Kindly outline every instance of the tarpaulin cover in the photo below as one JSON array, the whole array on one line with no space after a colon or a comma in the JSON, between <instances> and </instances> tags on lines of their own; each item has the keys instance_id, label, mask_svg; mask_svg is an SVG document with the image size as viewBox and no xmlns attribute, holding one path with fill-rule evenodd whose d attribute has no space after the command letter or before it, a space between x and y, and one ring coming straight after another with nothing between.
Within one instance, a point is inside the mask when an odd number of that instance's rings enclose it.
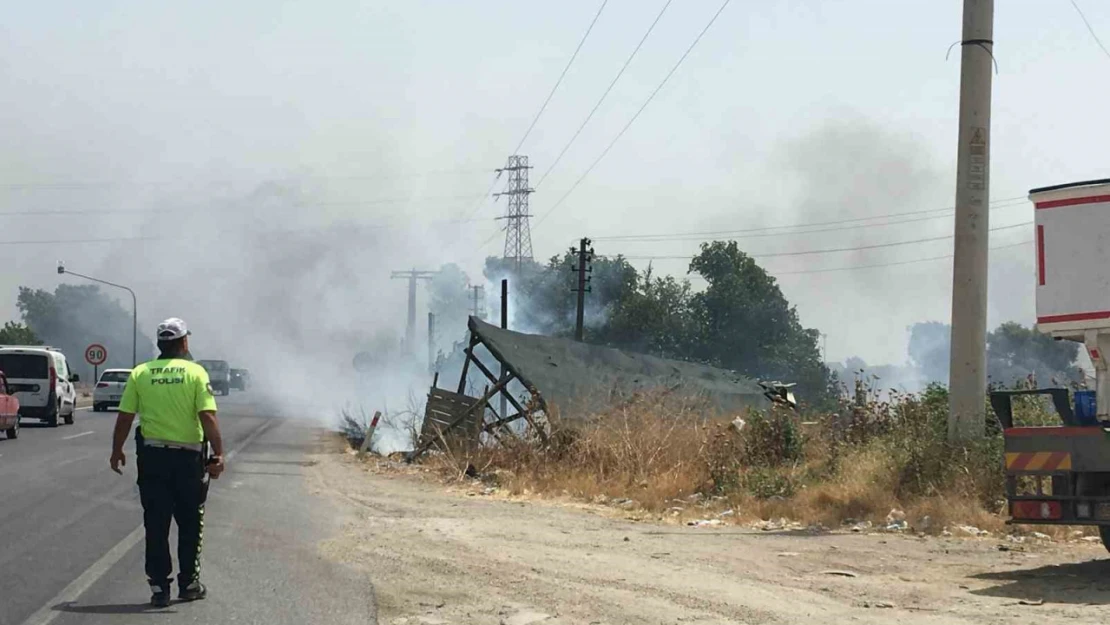
<instances>
[{"instance_id":1,"label":"tarpaulin cover","mask_svg":"<svg viewBox=\"0 0 1110 625\"><path fill-rule=\"evenodd\" d=\"M767 407L770 403L757 383L728 370L583 343L567 339L520 333L500 328L470 316L469 329L518 376L535 387L550 407L558 407L564 417L584 409L604 407L635 391L669 389L672 393L701 397L720 410L734 413L748 407Z\"/></svg>"}]
</instances>

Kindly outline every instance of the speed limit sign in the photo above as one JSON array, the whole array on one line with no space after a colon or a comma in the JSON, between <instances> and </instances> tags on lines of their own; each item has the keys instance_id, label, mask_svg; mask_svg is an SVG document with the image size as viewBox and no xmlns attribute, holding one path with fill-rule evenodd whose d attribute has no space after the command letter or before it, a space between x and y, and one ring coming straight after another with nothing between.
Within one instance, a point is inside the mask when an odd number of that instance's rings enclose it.
<instances>
[{"instance_id":1,"label":"speed limit sign","mask_svg":"<svg viewBox=\"0 0 1110 625\"><path fill-rule=\"evenodd\" d=\"M85 355L86 360L90 365L98 366L105 363L107 359L107 351L105 347L99 344L91 344L86 348Z\"/></svg>"}]
</instances>

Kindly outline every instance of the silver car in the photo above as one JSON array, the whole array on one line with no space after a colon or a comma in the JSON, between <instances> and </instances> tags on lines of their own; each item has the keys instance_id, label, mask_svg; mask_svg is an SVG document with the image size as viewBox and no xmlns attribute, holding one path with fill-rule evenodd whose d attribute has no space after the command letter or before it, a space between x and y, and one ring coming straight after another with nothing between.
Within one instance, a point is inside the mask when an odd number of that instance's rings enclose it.
<instances>
[{"instance_id":1,"label":"silver car","mask_svg":"<svg viewBox=\"0 0 1110 625\"><path fill-rule=\"evenodd\" d=\"M106 369L100 376L93 391L93 411L98 412L103 412L108 410L110 406L118 406L120 402L127 381L132 369Z\"/></svg>"}]
</instances>

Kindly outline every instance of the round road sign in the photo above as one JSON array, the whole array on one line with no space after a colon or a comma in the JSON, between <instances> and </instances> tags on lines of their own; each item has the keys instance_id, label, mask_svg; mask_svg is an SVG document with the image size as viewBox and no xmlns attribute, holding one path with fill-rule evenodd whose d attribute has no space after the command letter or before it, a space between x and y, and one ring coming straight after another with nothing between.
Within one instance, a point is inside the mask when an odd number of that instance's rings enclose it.
<instances>
[{"instance_id":1,"label":"round road sign","mask_svg":"<svg viewBox=\"0 0 1110 625\"><path fill-rule=\"evenodd\" d=\"M97 366L104 364L107 358L107 351L105 347L99 344L91 344L86 348L85 355L86 360L89 364Z\"/></svg>"}]
</instances>

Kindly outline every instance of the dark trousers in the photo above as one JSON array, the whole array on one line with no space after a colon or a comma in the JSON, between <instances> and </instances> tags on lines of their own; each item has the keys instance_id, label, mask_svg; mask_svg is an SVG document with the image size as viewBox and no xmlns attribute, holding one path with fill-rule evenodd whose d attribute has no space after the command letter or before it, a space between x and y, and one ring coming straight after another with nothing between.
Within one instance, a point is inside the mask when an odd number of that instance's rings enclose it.
<instances>
[{"instance_id":1,"label":"dark trousers","mask_svg":"<svg viewBox=\"0 0 1110 625\"><path fill-rule=\"evenodd\" d=\"M178 531L179 586L184 587L199 579L203 528L204 505L207 497L208 485L201 453L186 450L146 447L139 441L137 455L138 483L143 508L146 537L146 552L145 567L147 576L151 584L164 586L170 584L172 568L169 540L171 518L177 523Z\"/></svg>"}]
</instances>

